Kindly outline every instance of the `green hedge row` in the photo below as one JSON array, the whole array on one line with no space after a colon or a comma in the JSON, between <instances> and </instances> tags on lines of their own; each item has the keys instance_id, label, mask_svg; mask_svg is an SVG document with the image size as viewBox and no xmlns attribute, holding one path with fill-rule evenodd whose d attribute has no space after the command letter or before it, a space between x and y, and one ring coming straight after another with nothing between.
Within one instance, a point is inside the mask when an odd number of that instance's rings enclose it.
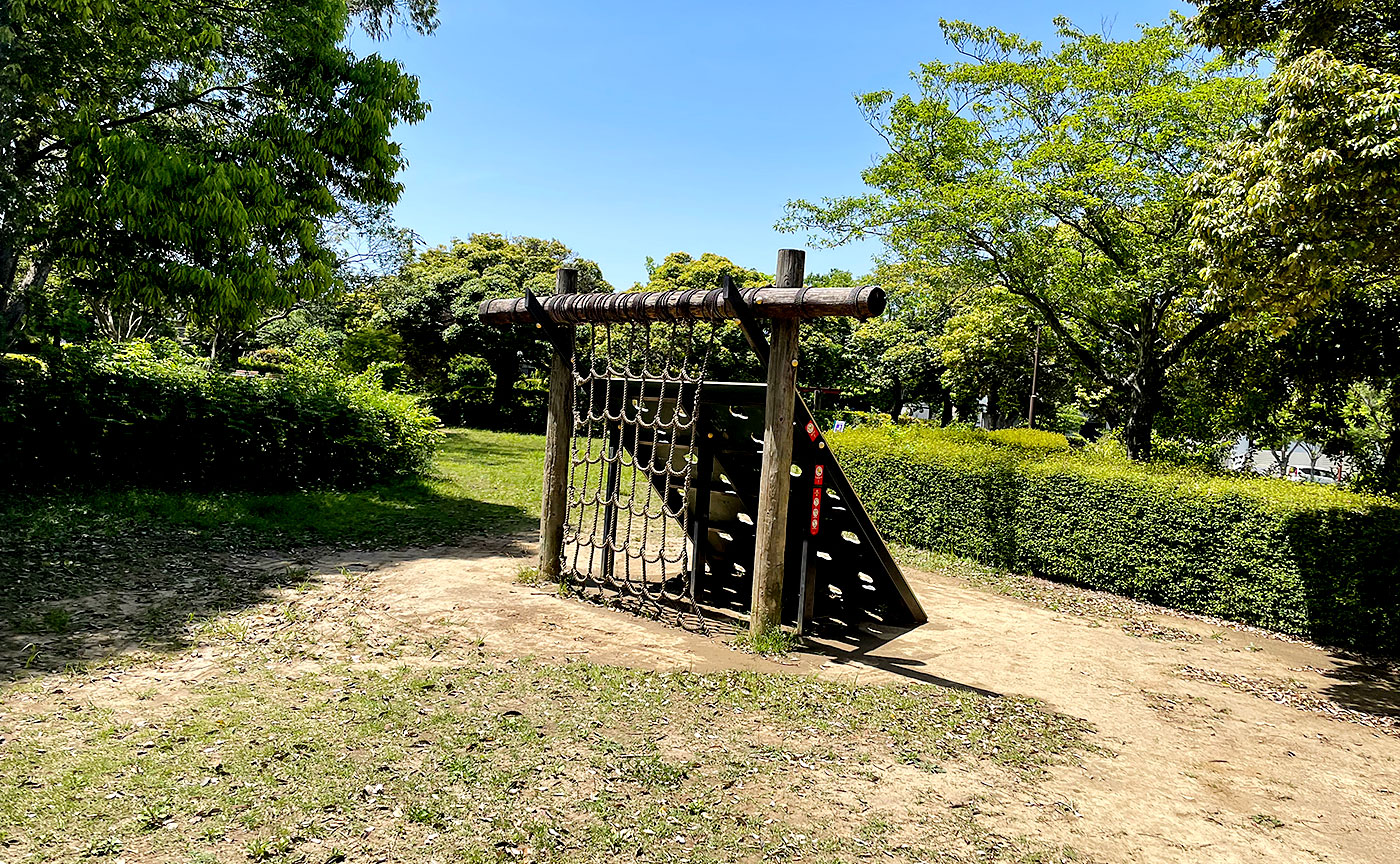
<instances>
[{"instance_id":1,"label":"green hedge row","mask_svg":"<svg viewBox=\"0 0 1400 864\"><path fill-rule=\"evenodd\" d=\"M992 565L1068 581L1179 609L1208 614L1352 648L1400 653L1400 506L1393 501L1314 485L1251 477L1221 477L1130 463L1103 455L1073 452L1046 439L1034 442L999 433L902 427L862 428L832 435L832 446L883 534L892 541L969 557Z\"/></svg>"},{"instance_id":2,"label":"green hedge row","mask_svg":"<svg viewBox=\"0 0 1400 864\"><path fill-rule=\"evenodd\" d=\"M387 392L372 374L346 377L331 370L308 366L277 376L234 376L208 370L205 364L173 347L130 343L117 349L69 348L45 365L10 357L0 363L0 450L7 470L0 472L0 487L30 489L63 486L127 486L259 490L357 486L426 472L437 435L437 420L409 396Z\"/></svg>"}]
</instances>

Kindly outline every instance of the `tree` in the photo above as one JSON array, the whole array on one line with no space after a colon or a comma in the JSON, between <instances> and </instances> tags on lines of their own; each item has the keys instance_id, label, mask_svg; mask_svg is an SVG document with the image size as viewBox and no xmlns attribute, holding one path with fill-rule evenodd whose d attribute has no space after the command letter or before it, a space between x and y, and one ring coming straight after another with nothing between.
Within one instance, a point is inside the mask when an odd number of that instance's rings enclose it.
<instances>
[{"instance_id":1,"label":"tree","mask_svg":"<svg viewBox=\"0 0 1400 864\"><path fill-rule=\"evenodd\" d=\"M937 340L949 316L959 303L963 288L946 274L916 264L882 262L870 280L884 288L888 301L883 316L856 323L849 338L845 365L837 379L847 394L846 404L855 405L868 398L871 409L887 411L893 417L899 417L908 402L927 402L943 423L952 422L953 406L950 392L940 380L945 371Z\"/></svg>"},{"instance_id":2,"label":"tree","mask_svg":"<svg viewBox=\"0 0 1400 864\"><path fill-rule=\"evenodd\" d=\"M1281 333L1274 333L1267 318L1252 321L1250 327L1231 330L1194 358L1176 388L1190 392L1174 394L1178 415L1172 424L1199 437L1243 435L1276 451L1300 441L1331 455L1348 457L1357 468L1357 481L1365 487L1393 493L1400 490L1400 431L1390 420L1400 415L1400 287L1390 282L1365 291L1348 291Z\"/></svg>"},{"instance_id":3,"label":"tree","mask_svg":"<svg viewBox=\"0 0 1400 864\"><path fill-rule=\"evenodd\" d=\"M720 288L724 277L729 276L738 287L745 288L771 284L772 277L760 271L744 267L721 255L707 251L697 258L683 251L667 254L659 264L648 255L648 283L634 283L630 291L709 290ZM728 321L714 327L714 337L706 372L710 380L763 381L765 374L736 321ZM697 324L696 339L709 340L711 324Z\"/></svg>"},{"instance_id":4,"label":"tree","mask_svg":"<svg viewBox=\"0 0 1400 864\"><path fill-rule=\"evenodd\" d=\"M862 237L881 237L893 257L949 268L970 284L1000 285L1029 304L1091 378L1108 390L1131 456L1150 459L1151 435L1168 375L1192 347L1222 326L1228 315L1203 303L1204 286L1186 253L1189 207L1185 181L1211 147L1232 135L1258 105L1259 83L1192 49L1176 24L1143 28L1139 38L1121 42L1087 34L1058 18L1060 44L1052 50L1009 33L959 22L943 22L945 36L964 61L926 63L915 76L917 95L880 91L858 96L858 104L890 151L862 175L871 192L858 197L790 202L780 229L813 231L816 241L836 245Z\"/></svg>"},{"instance_id":5,"label":"tree","mask_svg":"<svg viewBox=\"0 0 1400 864\"><path fill-rule=\"evenodd\" d=\"M1036 404L1035 425L1039 428L1053 428L1060 395L1077 381L1062 361L1053 332L1045 331L1035 310L1021 298L995 286L982 292L976 302L947 321L936 343L946 370L941 377L953 400L966 404L985 398L988 418L993 428L1028 422L1032 383L1032 365L1038 362L1034 384Z\"/></svg>"},{"instance_id":6,"label":"tree","mask_svg":"<svg viewBox=\"0 0 1400 864\"><path fill-rule=\"evenodd\" d=\"M1202 272L1218 298L1272 317L1271 328L1281 332L1347 292L1389 279L1400 261L1400 225L1394 217L1394 203L1400 195L1400 4L1395 0L1200 0L1192 28L1204 44L1240 55L1276 50L1276 68L1268 81L1268 96L1261 120L1222 147L1192 182L1198 201L1192 213L1193 253L1203 260Z\"/></svg>"},{"instance_id":7,"label":"tree","mask_svg":"<svg viewBox=\"0 0 1400 864\"><path fill-rule=\"evenodd\" d=\"M0 3L0 241L0 343L9 342L23 316L24 300L60 271L74 291L96 297L111 310L182 311L196 323L245 327L267 311L328 290L338 260L324 223L353 207L394 202L401 191L394 178L404 160L389 136L396 123L421 121L426 112L415 82L395 61L353 54L344 43L356 21L377 35L400 19L427 33L435 24L435 0L27 0Z\"/></svg>"},{"instance_id":8,"label":"tree","mask_svg":"<svg viewBox=\"0 0 1400 864\"><path fill-rule=\"evenodd\" d=\"M726 275L741 289L772 284L772 276L757 270L744 267L723 256L708 252L696 258L685 252L672 252L658 264L648 255L648 283L635 283L632 291L709 290L720 288ZM805 321L800 332L801 383L805 386L846 387L854 381L864 384L852 371L860 365L853 363L850 355L852 334L857 324L850 318L833 317ZM758 382L765 380L766 374L756 355L748 344L737 321L730 320L715 327L706 374L709 379ZM807 273L803 283L810 287L848 287L860 284L849 271L834 269L825 273ZM696 330L697 339L708 340L711 325L701 323Z\"/></svg>"},{"instance_id":9,"label":"tree","mask_svg":"<svg viewBox=\"0 0 1400 864\"><path fill-rule=\"evenodd\" d=\"M433 393L447 393L455 357L480 357L489 367L493 382L492 407L498 418L509 417L514 399L514 385L521 377L523 367L545 368L551 348L531 328L487 326L478 319L479 305L486 299L523 296L526 287L543 296L554 292L557 268L566 267L579 269L579 293L612 291L596 263L578 257L559 241L483 233L424 251L379 285L379 311L376 322L401 336L406 360L420 383Z\"/></svg>"}]
</instances>

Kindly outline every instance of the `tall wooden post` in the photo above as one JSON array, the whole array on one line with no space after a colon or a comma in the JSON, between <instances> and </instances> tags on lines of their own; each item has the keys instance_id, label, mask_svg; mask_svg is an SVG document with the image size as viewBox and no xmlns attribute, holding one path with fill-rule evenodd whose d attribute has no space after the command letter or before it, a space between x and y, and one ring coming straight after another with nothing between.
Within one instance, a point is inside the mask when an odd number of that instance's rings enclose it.
<instances>
[{"instance_id":1,"label":"tall wooden post","mask_svg":"<svg viewBox=\"0 0 1400 864\"><path fill-rule=\"evenodd\" d=\"M538 571L541 579L555 581L560 580L560 560L562 552L563 526L567 510L568 480L571 440L573 428L573 391L572 358L554 349L550 368ZM556 294L571 294L577 291L578 270L561 268L556 273ZM555 324L563 338L570 346L574 340L575 328L571 325Z\"/></svg>"},{"instance_id":2,"label":"tall wooden post","mask_svg":"<svg viewBox=\"0 0 1400 864\"><path fill-rule=\"evenodd\" d=\"M799 337L799 322L795 319L773 319L767 373L767 388L765 404L765 424L760 487L755 517L756 541L751 607L750 630L756 636L777 628L781 622L783 573L786 555L787 521L791 476ZM779 251L774 287L779 288L800 288L804 280L805 251L785 249Z\"/></svg>"}]
</instances>

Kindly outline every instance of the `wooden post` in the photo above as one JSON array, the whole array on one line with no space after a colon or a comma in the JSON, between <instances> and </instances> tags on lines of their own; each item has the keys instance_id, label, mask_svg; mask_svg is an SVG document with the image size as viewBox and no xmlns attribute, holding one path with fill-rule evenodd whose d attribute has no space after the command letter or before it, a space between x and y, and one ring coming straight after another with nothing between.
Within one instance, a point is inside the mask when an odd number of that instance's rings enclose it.
<instances>
[{"instance_id":1,"label":"wooden post","mask_svg":"<svg viewBox=\"0 0 1400 864\"><path fill-rule=\"evenodd\" d=\"M756 541L751 604L750 631L756 637L773 630L781 624L783 574L786 555L787 523L793 447L795 400L800 325L797 319L773 319L768 360L765 422L760 489L755 516ZM797 288L803 284L805 252L798 250L779 250L775 288Z\"/></svg>"},{"instance_id":2,"label":"wooden post","mask_svg":"<svg viewBox=\"0 0 1400 864\"><path fill-rule=\"evenodd\" d=\"M572 356L562 356L554 350L550 370L538 571L541 579L555 581L561 579L560 564L562 549L564 520L566 516L571 439L573 428L573 391ZM556 273L556 294L573 294L577 291L578 270L561 268ZM575 329L572 325L556 325L561 335L569 344L573 344Z\"/></svg>"}]
</instances>

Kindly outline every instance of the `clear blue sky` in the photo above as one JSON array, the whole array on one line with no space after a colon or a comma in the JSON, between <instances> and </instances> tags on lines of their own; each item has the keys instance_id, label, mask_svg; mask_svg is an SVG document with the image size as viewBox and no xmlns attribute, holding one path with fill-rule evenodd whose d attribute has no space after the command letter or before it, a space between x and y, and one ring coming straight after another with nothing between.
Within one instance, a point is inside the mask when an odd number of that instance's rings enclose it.
<instances>
[{"instance_id":1,"label":"clear blue sky","mask_svg":"<svg viewBox=\"0 0 1400 864\"><path fill-rule=\"evenodd\" d=\"M909 87L909 72L926 60L951 57L938 28L939 17L959 18L1040 38L1051 38L1053 15L1064 14L1085 30L1105 29L1127 39L1141 22L1161 22L1171 11L1194 12L1180 0L1061 0L1050 5L1021 0L902 2L597 3L441 0L441 27L433 37L401 35L378 45L357 38L358 51L376 50L401 60L433 106L425 122L396 132L410 163L396 219L433 245L482 231L556 238L601 265L605 277L620 289L645 278L645 256L660 259L672 251L715 252L770 273L779 247L806 247L805 238L773 230L787 200L858 193L860 171L880 153L880 143L853 105L855 92ZM865 274L877 246L809 250L808 272L842 268Z\"/></svg>"}]
</instances>

